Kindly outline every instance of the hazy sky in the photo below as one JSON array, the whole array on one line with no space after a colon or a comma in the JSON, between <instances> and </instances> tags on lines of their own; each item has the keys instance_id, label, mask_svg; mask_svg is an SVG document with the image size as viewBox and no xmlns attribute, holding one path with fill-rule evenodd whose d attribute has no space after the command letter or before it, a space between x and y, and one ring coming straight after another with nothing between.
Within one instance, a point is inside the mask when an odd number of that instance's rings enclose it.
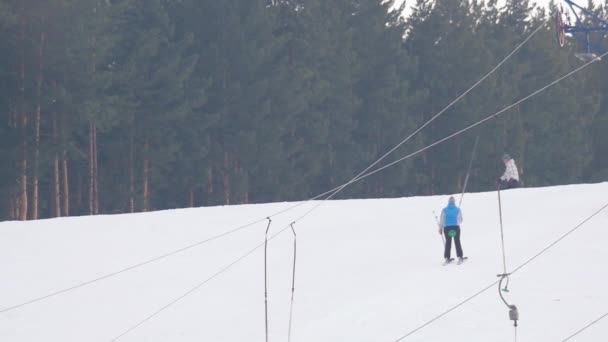
<instances>
[{"instance_id":1,"label":"hazy sky","mask_svg":"<svg viewBox=\"0 0 608 342\"><path fill-rule=\"evenodd\" d=\"M550 1L551 0L531 0L530 3L535 3L538 5L543 6L547 6ZM406 10L406 16L409 15L411 5L415 4L415 0L406 0L405 1L407 1L408 7ZM498 0L499 4L504 4L505 0ZM582 0L581 4L586 4L587 0ZM403 0L401 0L401 2L397 1L399 5ZM560 1L558 0L554 0L555 2Z\"/></svg>"}]
</instances>

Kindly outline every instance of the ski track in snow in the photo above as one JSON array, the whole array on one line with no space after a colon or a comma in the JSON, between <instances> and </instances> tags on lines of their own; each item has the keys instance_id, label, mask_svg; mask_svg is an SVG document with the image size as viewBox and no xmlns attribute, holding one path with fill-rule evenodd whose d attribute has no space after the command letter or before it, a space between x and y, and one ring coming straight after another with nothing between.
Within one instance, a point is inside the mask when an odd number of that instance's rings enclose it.
<instances>
[{"instance_id":1,"label":"ski track in snow","mask_svg":"<svg viewBox=\"0 0 608 342\"><path fill-rule=\"evenodd\" d=\"M466 194L463 201L462 245L469 260L463 264L442 266L442 244L433 215L446 204L448 196L330 201L296 224L298 247L292 341L337 342L392 342L496 281L503 269L496 192ZM142 214L64 218L27 222L0 222L0 308L5 308L110 273L251 222L293 205L293 202L160 211ZM0 341L109 341L263 242L266 221L239 232L117 276L0 315ZM519 307L518 341L561 341L608 311L606 230L608 226L608 209L597 216L511 277L507 300ZM264 256L262 248L125 336L118 341L264 341ZM515 269L608 202L608 183L508 190L501 193L508 271ZM513 342L513 327L507 310L494 287L402 341L474 341ZM289 229L268 244L269 341L287 340L290 295L293 239ZM571 340L579 342L605 341L608 334L608 319L604 319ZM315 205L312 201L274 219L269 232L274 234Z\"/></svg>"}]
</instances>

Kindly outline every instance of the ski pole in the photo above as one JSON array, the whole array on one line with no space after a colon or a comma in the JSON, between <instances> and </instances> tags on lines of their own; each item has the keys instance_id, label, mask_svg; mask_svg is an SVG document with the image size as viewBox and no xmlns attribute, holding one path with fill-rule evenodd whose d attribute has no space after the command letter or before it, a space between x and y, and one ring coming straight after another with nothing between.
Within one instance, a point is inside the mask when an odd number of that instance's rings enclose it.
<instances>
[{"instance_id":1,"label":"ski pole","mask_svg":"<svg viewBox=\"0 0 608 342\"><path fill-rule=\"evenodd\" d=\"M434 210L433 213L434 216L438 227L441 229L439 220ZM443 234L439 234L441 235L441 239L444 247L445 247L445 238Z\"/></svg>"}]
</instances>

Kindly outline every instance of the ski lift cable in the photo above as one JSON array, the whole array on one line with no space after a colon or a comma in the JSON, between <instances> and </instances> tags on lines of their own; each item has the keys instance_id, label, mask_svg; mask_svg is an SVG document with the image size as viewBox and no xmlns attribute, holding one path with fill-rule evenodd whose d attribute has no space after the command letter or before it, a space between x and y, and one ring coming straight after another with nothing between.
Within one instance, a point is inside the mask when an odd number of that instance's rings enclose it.
<instances>
[{"instance_id":1,"label":"ski lift cable","mask_svg":"<svg viewBox=\"0 0 608 342\"><path fill-rule=\"evenodd\" d=\"M268 291L267 282L268 284L267 275L267 252L268 238L268 234L272 220L268 216L268 225L265 231L264 255L264 287L265 309L265 341L268 342Z\"/></svg>"},{"instance_id":2,"label":"ski lift cable","mask_svg":"<svg viewBox=\"0 0 608 342\"><path fill-rule=\"evenodd\" d=\"M608 202L598 210L586 218L573 228L549 245L530 258L515 269L511 274L513 274L521 269L546 252L558 243L580 228L586 223L606 209L608 206ZM500 280L498 280L485 287L471 296L423 324L394 341L395 342L399 342L415 333L434 322L485 292L500 282ZM589 326L596 323L599 319L593 322ZM581 332L580 331L573 335L570 338ZM607 314L599 318L603 319ZM581 330L581 331L587 328L588 326ZM505 302L505 304L509 304Z\"/></svg>"},{"instance_id":3,"label":"ski lift cable","mask_svg":"<svg viewBox=\"0 0 608 342\"><path fill-rule=\"evenodd\" d=\"M498 197L499 219L499 224L501 241L503 266L503 273L499 276L508 278L504 290L508 291L509 278L509 273L507 272L506 257L504 238L503 219L502 210L502 206L500 190L500 184L499 182L497 191Z\"/></svg>"},{"instance_id":4,"label":"ski lift cable","mask_svg":"<svg viewBox=\"0 0 608 342\"><path fill-rule=\"evenodd\" d=\"M33 299L23 303L0 310L0 314L9 311L64 293L71 291L114 276L159 260L163 259L218 238L225 236L265 220L265 219L259 220L224 233L168 253L115 272L97 278L44 296ZM344 185L331 190L321 195L323 195L335 190L332 196L349 184L356 182L409 158L470 129L492 118L532 97L564 79L586 67L598 59L588 62L553 82L489 117L482 120L461 130L422 149L364 175L355 178ZM224 268L173 302L169 304L145 320L148 320L176 302L180 300L223 272L258 249L264 244L257 246L249 252ZM293 206L274 215L275 216L290 210L309 201L305 201ZM271 238L281 233L290 226L287 226L272 237ZM299 219L301 219L309 214L311 210ZM321 197L319 194L311 200ZM602 57L608 53L604 53Z\"/></svg>"},{"instance_id":5,"label":"ski lift cable","mask_svg":"<svg viewBox=\"0 0 608 342\"><path fill-rule=\"evenodd\" d=\"M581 333L590 327L597 323L601 320L607 316L608 316L608 311L607 313L601 316L595 320L588 324L584 327L580 329L576 332L565 339L561 342L565 342L568 341L574 337Z\"/></svg>"},{"instance_id":6,"label":"ski lift cable","mask_svg":"<svg viewBox=\"0 0 608 342\"><path fill-rule=\"evenodd\" d=\"M268 342L269 338L268 325L269 327L268 302L268 263L267 259L268 243L268 234L272 219L268 218L268 225L265 233L264 252L264 287L265 309L265 341ZM297 248L297 236L295 228L293 227L294 223L293 221L290 225L293 238L293 259L292 274L291 293L288 328L288 342L290 342L291 338L293 315L294 298L295 288L295 280Z\"/></svg>"},{"instance_id":7,"label":"ski lift cable","mask_svg":"<svg viewBox=\"0 0 608 342\"><path fill-rule=\"evenodd\" d=\"M115 337L110 340L110 342L113 342L118 340L129 333L133 331L143 324L178 302L185 298L209 282L225 272L233 266L248 257L260 248L264 246L264 241L262 243L251 249L246 253L241 256L237 259L223 267L215 273L206 279L190 289L167 304L157 310L131 327ZM269 240L275 237L278 233L269 238Z\"/></svg>"},{"instance_id":8,"label":"ski lift cable","mask_svg":"<svg viewBox=\"0 0 608 342\"><path fill-rule=\"evenodd\" d=\"M398 342L403 340L429 325L438 320L444 316L457 309L471 300L485 292L500 282L497 280L492 283L486 286L482 289L477 292L464 300L428 321L394 341L394 342Z\"/></svg>"},{"instance_id":9,"label":"ski lift cable","mask_svg":"<svg viewBox=\"0 0 608 342\"><path fill-rule=\"evenodd\" d=\"M167 253L161 255L141 262L122 269L75 285L73 286L62 289L12 306L0 309L0 314L10 311L41 301L48 299L55 296L81 288L106 279L116 276L141 267L167 258L174 255L215 240L226 236L238 231L262 222L267 219L261 219L220 234Z\"/></svg>"},{"instance_id":10,"label":"ski lift cable","mask_svg":"<svg viewBox=\"0 0 608 342\"><path fill-rule=\"evenodd\" d=\"M268 245L268 243L288 229L293 229L294 221L288 225L270 236L265 238L265 240L249 250L244 254L232 262L226 265L212 275L190 289L167 304L158 309L153 313L149 315L131 327L110 340L110 342L116 341L139 327L173 305L182 300L209 282L225 272L238 263L251 255L259 249ZM295 281L295 257L294 260L294 270L293 281Z\"/></svg>"},{"instance_id":11,"label":"ski lift cable","mask_svg":"<svg viewBox=\"0 0 608 342\"><path fill-rule=\"evenodd\" d=\"M363 179L403 161L423 152L433 147L457 136L496 117L510 109L533 97L577 72L598 61L605 56L608 55L608 51L595 59L589 61L561 77L547 85L539 89L514 103L495 113L452 134L412 153L390 163L382 167L364 175L357 180Z\"/></svg>"},{"instance_id":12,"label":"ski lift cable","mask_svg":"<svg viewBox=\"0 0 608 342\"><path fill-rule=\"evenodd\" d=\"M408 141L445 112L495 72L512 56L518 51L538 32L548 23L542 23L525 39L490 71L459 96L451 102L445 107L399 143L349 181L338 187L328 196L322 200L297 219L294 221L297 222L310 214L327 201L332 198L348 186L386 167L386 166L370 173L367 172Z\"/></svg>"},{"instance_id":13,"label":"ski lift cable","mask_svg":"<svg viewBox=\"0 0 608 342\"><path fill-rule=\"evenodd\" d=\"M592 60L582 65L536 91L519 100L513 104L473 124L431 144L419 150L382 167L357 178L354 182L357 182L371 175L381 171L398 163L414 156L428 149L454 137L467 131L503 113L509 109L529 99L577 72L585 68L598 60ZM184 298L189 294L220 274L228 269L239 261L244 259L258 249L264 246L264 243L261 243L241 257L236 261L225 267L220 271L193 288L173 302L142 321L135 327L139 326L171 305ZM291 227L289 224L268 238L268 242ZM302 216L298 220L302 219L319 206L317 205ZM499 283L499 279L487 287L489 288ZM521 266L510 273L512 274L524 266ZM596 214L592 215L589 219L599 213L599 210ZM541 251L537 256L533 257L530 261L542 253ZM600 210L601 212L608 204ZM123 332L119 337L124 335ZM293 220L293 223L298 222ZM606 52L602 57L608 53ZM478 295L477 294L470 299ZM558 242L557 240L554 244Z\"/></svg>"},{"instance_id":14,"label":"ski lift cable","mask_svg":"<svg viewBox=\"0 0 608 342\"><path fill-rule=\"evenodd\" d=\"M295 282L296 268L297 246L297 235L292 223L290 226L292 231L293 237L293 255L292 278L291 296L290 303L289 318L288 331L288 337L287 342L291 342L292 331L293 311L294 302Z\"/></svg>"},{"instance_id":15,"label":"ski lift cable","mask_svg":"<svg viewBox=\"0 0 608 342\"><path fill-rule=\"evenodd\" d=\"M514 323L514 332L515 342L517 342L517 322L519 319L519 313L516 305L508 303L505 299L503 295L503 291L508 293L509 279L510 273L507 272L506 257L504 238L503 220L501 199L500 188L500 183L498 183L498 190L497 188L498 200L499 216L501 244L502 248L503 269L503 273L496 275L501 278L498 287L498 292L501 299L506 306L509 310L509 317ZM502 288L503 279L507 281L504 288Z\"/></svg>"},{"instance_id":16,"label":"ski lift cable","mask_svg":"<svg viewBox=\"0 0 608 342\"><path fill-rule=\"evenodd\" d=\"M297 220L299 220L306 216L320 206L323 202L330 199L348 186L367 176L364 174L409 140L455 104L497 70L514 54L538 32L545 24L543 23L535 30L498 64L489 72L468 89L415 131L373 163L349 181L343 184L325 192L286 208L267 217L273 218L290 211L302 205L320 198L326 196L321 203L317 205ZM122 269L54 292L8 307L0 309L0 314L60 295L118 275L167 258L215 240L232 234L265 221L265 217L209 238L194 243L127 267Z\"/></svg>"},{"instance_id":17,"label":"ski lift cable","mask_svg":"<svg viewBox=\"0 0 608 342\"><path fill-rule=\"evenodd\" d=\"M479 135L478 135L475 140L474 146L472 151L471 154L471 158L468 166L466 175L459 202L458 207L461 207L463 198L467 187L470 174L472 166L475 156L479 139Z\"/></svg>"}]
</instances>

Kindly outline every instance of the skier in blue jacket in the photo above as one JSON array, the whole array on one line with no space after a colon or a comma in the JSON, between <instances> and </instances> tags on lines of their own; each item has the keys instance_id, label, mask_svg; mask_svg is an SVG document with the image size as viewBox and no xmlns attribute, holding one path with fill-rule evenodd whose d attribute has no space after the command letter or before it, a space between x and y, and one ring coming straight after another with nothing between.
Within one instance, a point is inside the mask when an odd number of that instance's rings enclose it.
<instances>
[{"instance_id":1,"label":"skier in blue jacket","mask_svg":"<svg viewBox=\"0 0 608 342\"><path fill-rule=\"evenodd\" d=\"M455 243L457 256L461 263L464 259L460 238L460 225L463 219L461 209L456 206L454 197L452 196L448 199L448 204L442 211L440 221L439 234L444 234L445 238L445 244L444 257L447 264L451 261L451 243L453 237Z\"/></svg>"}]
</instances>

